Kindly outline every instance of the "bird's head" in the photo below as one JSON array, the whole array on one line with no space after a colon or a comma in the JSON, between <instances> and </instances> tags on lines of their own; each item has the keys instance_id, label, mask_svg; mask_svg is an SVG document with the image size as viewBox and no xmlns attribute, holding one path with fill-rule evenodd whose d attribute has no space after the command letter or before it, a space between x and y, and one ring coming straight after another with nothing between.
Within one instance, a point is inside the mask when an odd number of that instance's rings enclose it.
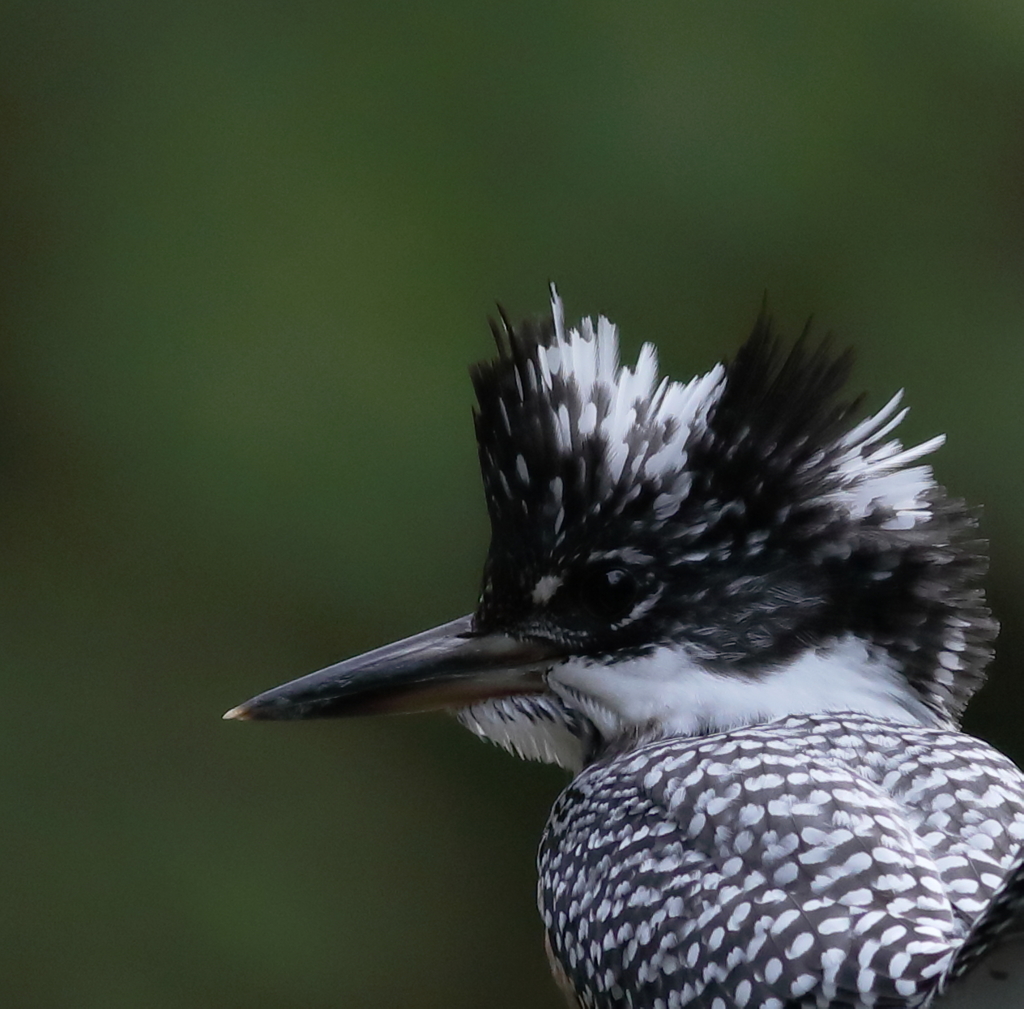
<instances>
[{"instance_id":1,"label":"bird's head","mask_svg":"<svg viewBox=\"0 0 1024 1009\"><path fill-rule=\"evenodd\" d=\"M841 398L851 358L803 338L784 352L764 311L734 360L684 384L658 378L655 350L646 344L634 369L619 366L616 328L604 318L568 328L554 288L550 316L537 323L494 325L498 357L474 368L477 437L492 537L475 614L268 691L227 714L237 718L296 718L443 707L457 710L463 725L524 755L577 767L601 751L667 735L692 735L807 712L852 710L917 724L954 725L982 678L996 629L977 584L986 566L972 517L962 504L948 499L921 458L942 444L941 436L907 450L891 435L905 414L898 395L873 416L857 421L858 402Z\"/></svg>"}]
</instances>

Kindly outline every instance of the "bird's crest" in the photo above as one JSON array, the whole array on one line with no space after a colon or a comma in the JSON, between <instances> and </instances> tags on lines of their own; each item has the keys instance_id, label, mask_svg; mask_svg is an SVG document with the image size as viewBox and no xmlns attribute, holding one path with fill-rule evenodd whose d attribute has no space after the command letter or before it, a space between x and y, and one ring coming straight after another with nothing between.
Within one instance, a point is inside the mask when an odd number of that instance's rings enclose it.
<instances>
[{"instance_id":1,"label":"bird's crest","mask_svg":"<svg viewBox=\"0 0 1024 1009\"><path fill-rule=\"evenodd\" d=\"M563 544L574 528L625 513L658 529L671 521L691 496L711 499L726 513L775 496L787 512L830 505L857 519L882 512L889 527L911 528L929 512L928 494L935 486L930 467L912 465L944 443L942 435L906 450L896 438L885 440L906 415L899 392L878 412L854 426L849 419L861 400L837 400L850 370L851 354L834 355L828 340L809 350L806 332L787 354L773 331L772 320L763 309L752 334L734 360L684 384L659 377L655 347L645 343L634 368L620 365L617 328L603 316L567 328L561 299L552 286L550 317L514 328L504 315L492 327L500 351L496 360L478 365L472 373L479 403L475 420L488 507L495 527L546 552Z\"/></svg>"}]
</instances>

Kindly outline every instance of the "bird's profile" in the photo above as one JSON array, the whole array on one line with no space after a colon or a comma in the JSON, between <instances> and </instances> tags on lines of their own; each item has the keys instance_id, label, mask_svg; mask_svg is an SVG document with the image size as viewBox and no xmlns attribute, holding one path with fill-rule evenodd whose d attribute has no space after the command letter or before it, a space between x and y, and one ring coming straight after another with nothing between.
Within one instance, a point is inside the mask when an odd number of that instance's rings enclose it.
<instances>
[{"instance_id":1,"label":"bird's profile","mask_svg":"<svg viewBox=\"0 0 1024 1009\"><path fill-rule=\"evenodd\" d=\"M476 432L492 534L480 600L474 614L260 694L225 717L279 719L450 708L470 730L523 756L559 763L576 774L553 808L540 848L540 902L553 968L574 1005L595 1009L778 1009L1001 1005L1016 970L988 969L1024 921L1024 776L1006 757L958 729L964 706L981 683L996 631L980 586L986 558L970 511L946 495L923 460L943 439L906 448L892 435L905 414L898 395L866 420L843 394L850 358L802 339L785 352L764 311L734 360L684 384L658 378L654 349L645 345L634 368L619 366L616 328L604 318L568 327L555 289L549 317L536 323L494 325L499 356L475 368Z\"/></svg>"}]
</instances>

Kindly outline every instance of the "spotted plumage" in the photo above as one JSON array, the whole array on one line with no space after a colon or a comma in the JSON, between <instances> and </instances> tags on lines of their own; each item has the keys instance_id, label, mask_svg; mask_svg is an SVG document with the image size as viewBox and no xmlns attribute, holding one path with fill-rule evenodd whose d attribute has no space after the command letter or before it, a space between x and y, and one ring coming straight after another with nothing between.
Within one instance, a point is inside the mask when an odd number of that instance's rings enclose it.
<instances>
[{"instance_id":1,"label":"spotted plumage","mask_svg":"<svg viewBox=\"0 0 1024 1009\"><path fill-rule=\"evenodd\" d=\"M1020 855L1024 838L1024 785L1014 765L984 743L945 729L911 727L855 714L803 716L688 740L666 739L597 761L574 781L555 806L540 850L541 910L554 953L588 1009L626 1006L779 1009L784 1006L921 1005L936 991L954 955Z\"/></svg>"},{"instance_id":2,"label":"spotted plumage","mask_svg":"<svg viewBox=\"0 0 1024 1009\"><path fill-rule=\"evenodd\" d=\"M1007 1005L1024 1004L1024 964L1014 966L1012 936L1024 931L1024 774L991 746L958 731L963 708L982 681L996 631L980 586L986 556L969 509L946 495L923 459L942 444L941 436L906 448L894 434L905 414L900 393L868 417L844 391L851 359L804 336L786 351L764 311L734 360L684 384L659 378L655 351L645 345L634 368L620 366L616 328L604 318L569 327L554 289L549 317L518 326L495 324L498 357L474 368L477 440L492 535L479 603L474 614L270 690L228 713L233 718L282 718L449 708L472 731L523 756L558 763L577 775L555 805L541 845L539 901L554 973L573 1005L585 1009L974 1009L993 1000L971 984L1017 985Z\"/></svg>"}]
</instances>

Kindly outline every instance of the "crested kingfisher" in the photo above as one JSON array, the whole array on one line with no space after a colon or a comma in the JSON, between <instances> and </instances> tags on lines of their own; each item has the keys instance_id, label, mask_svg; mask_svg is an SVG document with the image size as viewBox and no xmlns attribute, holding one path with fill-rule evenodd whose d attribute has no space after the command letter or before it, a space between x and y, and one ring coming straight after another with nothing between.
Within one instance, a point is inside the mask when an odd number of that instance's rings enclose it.
<instances>
[{"instance_id":1,"label":"crested kingfisher","mask_svg":"<svg viewBox=\"0 0 1024 1009\"><path fill-rule=\"evenodd\" d=\"M539 904L553 970L571 1005L585 1009L855 1009L935 1006L962 1009L1024 1005L1024 776L1007 757L958 728L965 705L982 682L997 630L979 585L987 562L971 510L947 495L924 460L944 439L904 447L894 433L906 413L899 394L869 417L844 392L852 358L802 338L786 350L764 309L735 358L684 384L659 377L654 348L645 344L634 367L620 366L616 327L603 317L569 326L553 286L549 316L519 325L492 321L498 356L473 368L476 437L492 536L474 613L266 691L224 715L246 721L448 709L471 731L523 757L557 763L575 775L552 809L539 850Z\"/></svg>"}]
</instances>

